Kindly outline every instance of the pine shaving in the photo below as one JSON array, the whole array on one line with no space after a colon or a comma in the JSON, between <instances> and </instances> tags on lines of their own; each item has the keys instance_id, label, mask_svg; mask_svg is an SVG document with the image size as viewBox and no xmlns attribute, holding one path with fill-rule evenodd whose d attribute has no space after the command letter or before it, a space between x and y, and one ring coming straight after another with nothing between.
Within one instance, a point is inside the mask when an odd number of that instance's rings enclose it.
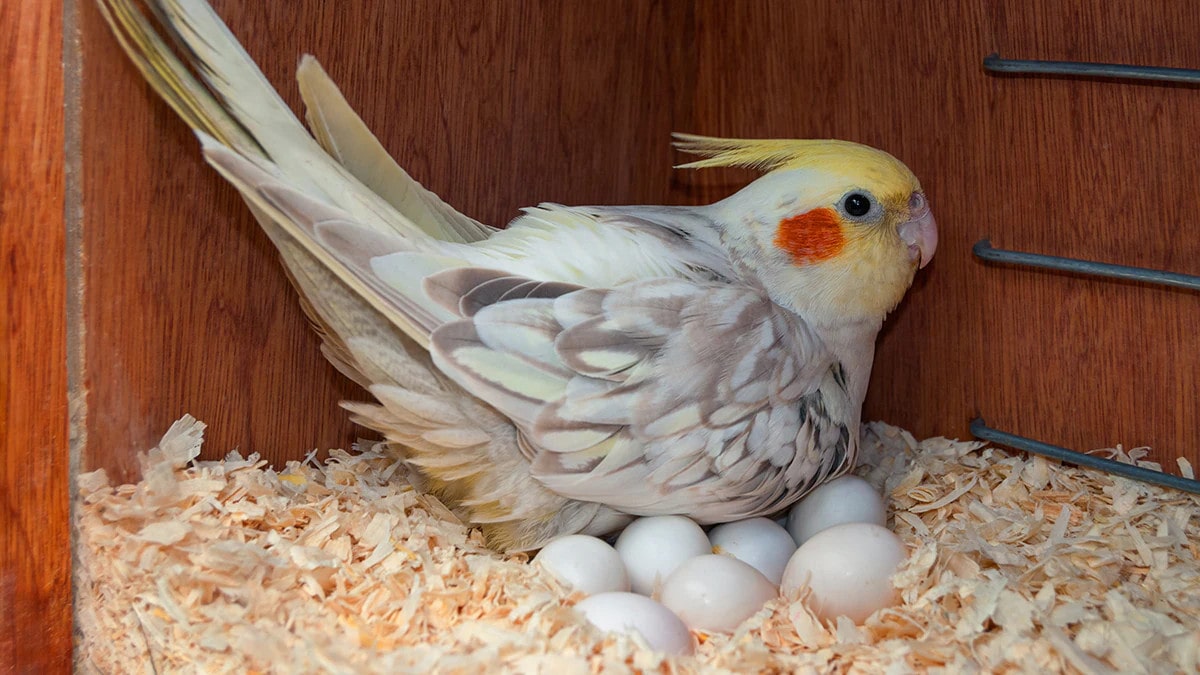
<instances>
[{"instance_id":1,"label":"pine shaving","mask_svg":"<svg viewBox=\"0 0 1200 675\"><path fill-rule=\"evenodd\" d=\"M436 500L412 490L395 460L376 447L357 454L334 450L326 462L291 462L278 472L254 455L230 454L222 461L197 461L204 425L186 416L142 459L142 481L113 487L101 471L79 476L77 575L80 667L84 672L285 673L497 672L566 673L927 672L1198 672L1200 665L1200 498L986 446L937 438L919 442L906 432L880 423L867 425L860 474L890 495L891 526L911 550L895 581L903 601L857 625L844 619L822 624L800 600L775 599L731 635L704 635L693 657L668 657L648 650L639 638L598 635L570 607L580 599L528 564L526 555L497 555ZM1105 454L1130 463L1145 455L1117 447Z\"/></svg>"}]
</instances>

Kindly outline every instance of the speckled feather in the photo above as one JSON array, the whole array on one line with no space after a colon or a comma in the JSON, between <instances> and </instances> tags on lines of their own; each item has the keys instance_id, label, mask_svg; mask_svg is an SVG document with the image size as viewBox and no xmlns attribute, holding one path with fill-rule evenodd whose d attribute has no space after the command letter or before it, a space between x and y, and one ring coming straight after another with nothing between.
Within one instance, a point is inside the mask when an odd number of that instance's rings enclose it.
<instances>
[{"instance_id":1,"label":"speckled feather","mask_svg":"<svg viewBox=\"0 0 1200 675\"><path fill-rule=\"evenodd\" d=\"M445 324L434 332L431 349L436 366L469 392L493 404L516 425L531 453L533 476L552 490L569 498L599 502L636 515L686 513L705 523L772 513L815 484L850 467L856 445L847 432L853 418L839 364L807 325L750 287L657 278L600 290L555 285L556 297L509 299L475 310L463 320ZM453 301L497 282L515 283L507 274L468 268L441 273L430 279ZM509 371L519 369L528 376L515 379Z\"/></svg>"}]
</instances>

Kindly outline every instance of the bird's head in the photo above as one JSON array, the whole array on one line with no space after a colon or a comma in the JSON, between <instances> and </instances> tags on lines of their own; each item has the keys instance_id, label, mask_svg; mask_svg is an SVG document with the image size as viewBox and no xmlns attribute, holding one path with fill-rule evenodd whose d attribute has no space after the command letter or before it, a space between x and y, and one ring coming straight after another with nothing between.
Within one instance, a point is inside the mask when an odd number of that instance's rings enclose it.
<instances>
[{"instance_id":1,"label":"bird's head","mask_svg":"<svg viewBox=\"0 0 1200 675\"><path fill-rule=\"evenodd\" d=\"M881 321L900 301L911 284L917 269L928 264L937 246L937 228L919 181L903 163L885 152L859 144L833 140L736 140L677 135L677 148L707 157L683 167L743 166L765 170L767 174L710 208L722 231L722 239L740 262L756 274L776 302L820 323L870 320Z\"/></svg>"}]
</instances>

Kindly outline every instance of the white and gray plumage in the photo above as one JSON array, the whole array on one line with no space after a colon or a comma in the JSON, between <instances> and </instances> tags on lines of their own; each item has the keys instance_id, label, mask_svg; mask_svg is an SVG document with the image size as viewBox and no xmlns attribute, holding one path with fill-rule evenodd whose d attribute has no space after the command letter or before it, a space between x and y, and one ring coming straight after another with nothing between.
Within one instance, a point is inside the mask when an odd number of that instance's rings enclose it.
<instances>
[{"instance_id":1,"label":"white and gray plumage","mask_svg":"<svg viewBox=\"0 0 1200 675\"><path fill-rule=\"evenodd\" d=\"M298 73L312 138L203 0L165 0L150 4L208 86L196 80L127 0L98 0L119 39L148 80L200 135L207 160L238 189L278 249L333 364L372 393L378 404L346 403L358 422L380 432L413 469L413 479L485 531L491 545L510 551L536 548L562 533L608 533L638 514L686 514L706 524L773 513L854 464L862 405L879 327L936 248L936 230L919 184L903 164L881 151L842 141L748 141L679 136L678 148L707 158L688 166L755 166L769 173L726 200L702 207L568 207L543 203L499 231L458 213L407 175L384 151L314 60L305 56Z\"/></svg>"}]
</instances>

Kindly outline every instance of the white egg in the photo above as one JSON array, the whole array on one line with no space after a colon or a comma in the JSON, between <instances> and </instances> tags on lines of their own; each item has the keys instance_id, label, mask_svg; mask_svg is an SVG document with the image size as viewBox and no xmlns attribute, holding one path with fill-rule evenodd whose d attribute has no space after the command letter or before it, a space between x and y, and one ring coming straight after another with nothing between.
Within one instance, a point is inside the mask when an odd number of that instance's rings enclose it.
<instances>
[{"instance_id":1,"label":"white egg","mask_svg":"<svg viewBox=\"0 0 1200 675\"><path fill-rule=\"evenodd\" d=\"M708 534L715 553L730 555L748 564L759 571L773 584L778 586L787 563L797 547L788 531L770 519L761 517L723 524L712 529Z\"/></svg>"},{"instance_id":2,"label":"white egg","mask_svg":"<svg viewBox=\"0 0 1200 675\"><path fill-rule=\"evenodd\" d=\"M846 523L871 523L882 526L886 524L886 508L883 498L869 482L855 476L844 476L817 487L791 508L788 517L788 529L797 545L802 545L816 533L833 526Z\"/></svg>"},{"instance_id":3,"label":"white egg","mask_svg":"<svg viewBox=\"0 0 1200 675\"><path fill-rule=\"evenodd\" d=\"M656 516L637 519L625 528L616 541L615 547L627 569L633 592L649 596L684 561L697 556L711 553L711 544L701 527L688 518L680 516Z\"/></svg>"},{"instance_id":4,"label":"white egg","mask_svg":"<svg viewBox=\"0 0 1200 675\"><path fill-rule=\"evenodd\" d=\"M694 639L683 621L662 604L644 596L626 592L607 592L593 595L576 604L575 608L580 611L591 624L602 631L616 633L639 633L650 647L656 650L672 654L688 655L694 651Z\"/></svg>"},{"instance_id":5,"label":"white egg","mask_svg":"<svg viewBox=\"0 0 1200 675\"><path fill-rule=\"evenodd\" d=\"M681 618L687 626L694 630L709 632L731 632L762 608L765 603L778 596L778 588L757 570L744 562L727 556L711 554L693 558L682 563L664 582L661 594L662 603Z\"/></svg>"},{"instance_id":6,"label":"white egg","mask_svg":"<svg viewBox=\"0 0 1200 675\"><path fill-rule=\"evenodd\" d=\"M897 536L885 528L871 523L847 523L828 528L814 535L797 549L785 569L781 589L784 596L791 598L806 584L812 590L807 604L819 618L831 619L844 615L858 624L878 609L893 605L898 599L898 594L892 583L892 577L907 555L906 547Z\"/></svg>"},{"instance_id":7,"label":"white egg","mask_svg":"<svg viewBox=\"0 0 1200 675\"><path fill-rule=\"evenodd\" d=\"M540 566L567 586L590 595L603 592L630 590L630 583L625 566L615 549L600 539L584 535L567 535L554 540L543 548L533 559L533 563Z\"/></svg>"}]
</instances>

